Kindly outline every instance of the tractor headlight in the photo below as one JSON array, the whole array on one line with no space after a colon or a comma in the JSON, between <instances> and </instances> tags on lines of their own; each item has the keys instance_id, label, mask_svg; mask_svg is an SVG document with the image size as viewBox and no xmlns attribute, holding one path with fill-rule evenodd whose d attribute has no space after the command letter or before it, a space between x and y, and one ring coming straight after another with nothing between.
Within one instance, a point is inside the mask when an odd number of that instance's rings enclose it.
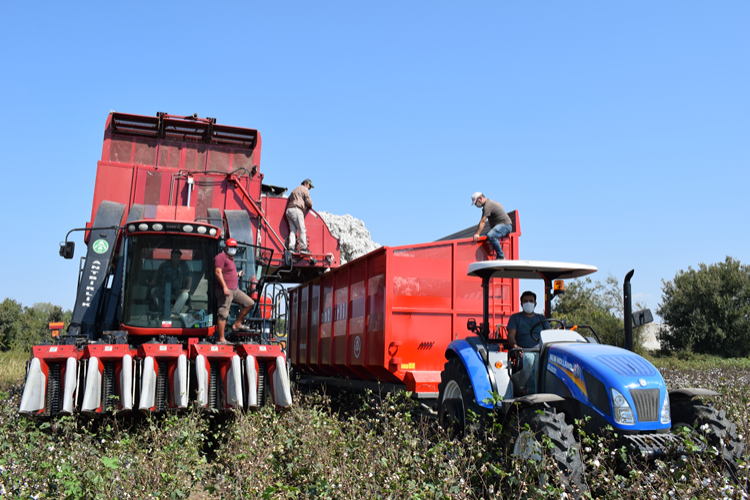
<instances>
[{"instance_id":1,"label":"tractor headlight","mask_svg":"<svg viewBox=\"0 0 750 500\"><path fill-rule=\"evenodd\" d=\"M664 401L661 412L661 424L671 424L671 411L669 401L669 397L667 394Z\"/></svg>"},{"instance_id":2,"label":"tractor headlight","mask_svg":"<svg viewBox=\"0 0 750 500\"><path fill-rule=\"evenodd\" d=\"M620 392L613 388L610 388L614 413L614 420L621 425L634 425L635 423L634 415L632 409L624 396Z\"/></svg>"}]
</instances>

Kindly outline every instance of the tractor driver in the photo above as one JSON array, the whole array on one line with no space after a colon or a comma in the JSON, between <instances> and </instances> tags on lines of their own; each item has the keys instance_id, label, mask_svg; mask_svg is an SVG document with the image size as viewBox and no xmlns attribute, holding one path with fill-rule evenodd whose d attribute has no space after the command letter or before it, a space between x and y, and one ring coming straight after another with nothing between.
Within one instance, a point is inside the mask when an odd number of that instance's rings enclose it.
<instances>
[{"instance_id":1,"label":"tractor driver","mask_svg":"<svg viewBox=\"0 0 750 500\"><path fill-rule=\"evenodd\" d=\"M535 313L536 304L536 294L530 291L524 291L520 299L522 311L511 315L507 327L509 349L518 347L531 349L537 347L538 341L533 340L531 336L531 330L537 322L544 322L533 329L538 334L543 329L548 329L549 325L543 315ZM512 376L514 384L523 394L536 392L536 366L538 358L538 352L527 352L521 351L523 358L523 368Z\"/></svg>"},{"instance_id":2,"label":"tractor driver","mask_svg":"<svg viewBox=\"0 0 750 500\"><path fill-rule=\"evenodd\" d=\"M171 315L177 315L182 312L184 306L188 299L192 283L192 275L189 267L186 262L181 260L182 252L176 248L172 250L169 261L162 263L158 269L156 277L148 282L149 285L156 285L151 290L151 296L156 304L158 310L164 307L164 300L174 300L174 304L171 310ZM166 297L166 284L170 283L170 297Z\"/></svg>"}]
</instances>

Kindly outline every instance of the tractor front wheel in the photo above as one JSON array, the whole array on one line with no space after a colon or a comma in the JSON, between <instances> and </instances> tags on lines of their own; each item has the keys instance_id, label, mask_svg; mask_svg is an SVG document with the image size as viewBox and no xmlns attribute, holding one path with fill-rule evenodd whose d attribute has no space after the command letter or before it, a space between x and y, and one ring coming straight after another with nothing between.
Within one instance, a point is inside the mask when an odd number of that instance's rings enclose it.
<instances>
[{"instance_id":1,"label":"tractor front wheel","mask_svg":"<svg viewBox=\"0 0 750 500\"><path fill-rule=\"evenodd\" d=\"M719 411L712 406L705 405L700 401L689 400L674 403L671 408L673 432L683 427L687 428L692 432L706 431L706 438L708 445L714 447L718 453L717 460L720 460L725 470L731 475L734 480L738 482L737 469L737 460L741 458L744 446L737 433L737 425L729 421L724 410Z\"/></svg>"},{"instance_id":2,"label":"tractor front wheel","mask_svg":"<svg viewBox=\"0 0 750 500\"><path fill-rule=\"evenodd\" d=\"M529 408L521 411L516 422L511 429L511 442L514 455L523 459L539 461L543 463L549 458L553 460L560 473L561 480L566 490L575 498L581 497L588 489L583 481L582 474L584 469L579 446L573 435L573 426L566 423L564 414L551 409ZM539 478L542 486L546 483L546 475Z\"/></svg>"},{"instance_id":3,"label":"tractor front wheel","mask_svg":"<svg viewBox=\"0 0 750 500\"><path fill-rule=\"evenodd\" d=\"M439 385L439 424L450 433L456 436L462 436L467 430L476 431L480 430L488 412L486 408L479 405L476 400L471 380L460 358L455 357L448 360L441 375L441 381Z\"/></svg>"}]
</instances>

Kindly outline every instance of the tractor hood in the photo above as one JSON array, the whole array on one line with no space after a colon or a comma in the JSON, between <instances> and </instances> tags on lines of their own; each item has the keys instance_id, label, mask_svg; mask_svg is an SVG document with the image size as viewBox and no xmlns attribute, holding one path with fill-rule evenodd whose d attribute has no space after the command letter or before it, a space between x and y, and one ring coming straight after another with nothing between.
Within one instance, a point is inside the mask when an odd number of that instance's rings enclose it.
<instances>
[{"instance_id":1,"label":"tractor hood","mask_svg":"<svg viewBox=\"0 0 750 500\"><path fill-rule=\"evenodd\" d=\"M627 431L646 431L666 429L670 428L670 422L662 423L662 411L665 400L668 396L666 386L662 376L650 362L635 353L614 346L576 342L578 343L558 343L550 345L547 358L547 377L557 377L569 389L572 396L604 417L613 427ZM632 423L617 420L615 416L623 413L615 410L613 389L624 397L633 416ZM620 402L619 408L628 408Z\"/></svg>"}]
</instances>

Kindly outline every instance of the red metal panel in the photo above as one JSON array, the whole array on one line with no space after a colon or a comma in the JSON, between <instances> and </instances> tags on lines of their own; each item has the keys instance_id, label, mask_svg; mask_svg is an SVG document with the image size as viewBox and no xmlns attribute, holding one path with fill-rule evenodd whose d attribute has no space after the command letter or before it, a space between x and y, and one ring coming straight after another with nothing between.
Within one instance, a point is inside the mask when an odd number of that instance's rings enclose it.
<instances>
[{"instance_id":1,"label":"red metal panel","mask_svg":"<svg viewBox=\"0 0 750 500\"><path fill-rule=\"evenodd\" d=\"M307 285L300 288L297 292L299 307L298 335L300 339L298 346L300 353L303 349L305 345L304 352L305 353L297 357L300 361L305 362L307 340L309 336L309 296L310 286Z\"/></svg>"},{"instance_id":2,"label":"red metal panel","mask_svg":"<svg viewBox=\"0 0 750 500\"><path fill-rule=\"evenodd\" d=\"M196 217L196 211L195 207L181 206L175 206L175 220L182 221L194 221Z\"/></svg>"},{"instance_id":3,"label":"red metal panel","mask_svg":"<svg viewBox=\"0 0 750 500\"><path fill-rule=\"evenodd\" d=\"M332 346L332 351L333 365L337 371L348 376L354 373L348 366L348 348L349 329L348 331L351 304L349 300L349 294L351 282L351 266L347 266L347 268L334 275L335 281L334 304L334 328Z\"/></svg>"},{"instance_id":4,"label":"red metal panel","mask_svg":"<svg viewBox=\"0 0 750 500\"><path fill-rule=\"evenodd\" d=\"M386 264L387 254L384 248L367 256L367 270L368 274L367 283L367 300L366 304L367 310L365 349L366 369L372 374L385 380L391 379L391 374L387 369L385 332L386 316Z\"/></svg>"},{"instance_id":5,"label":"red metal panel","mask_svg":"<svg viewBox=\"0 0 750 500\"><path fill-rule=\"evenodd\" d=\"M208 166L207 170L231 173L231 148L213 147L209 153Z\"/></svg>"},{"instance_id":6,"label":"red metal panel","mask_svg":"<svg viewBox=\"0 0 750 500\"><path fill-rule=\"evenodd\" d=\"M134 144L131 138L115 137L110 142L109 153L108 157L103 158L103 160L108 161L122 163L127 163L129 164L133 162Z\"/></svg>"},{"instance_id":7,"label":"red metal panel","mask_svg":"<svg viewBox=\"0 0 750 500\"><path fill-rule=\"evenodd\" d=\"M318 345L317 362L318 369L326 373L336 374L336 371L332 369L332 345L333 323L334 317L333 310L334 304L333 273L329 273L322 278L321 291L322 308L320 334Z\"/></svg>"},{"instance_id":8,"label":"red metal panel","mask_svg":"<svg viewBox=\"0 0 750 500\"><path fill-rule=\"evenodd\" d=\"M299 324L301 320L299 313L299 298L300 290L305 286L294 289L290 292L289 307L290 307L289 330L289 358L294 365L299 369L305 367L305 360L299 356L300 348L300 344L304 345L305 340L299 337Z\"/></svg>"},{"instance_id":9,"label":"red metal panel","mask_svg":"<svg viewBox=\"0 0 750 500\"><path fill-rule=\"evenodd\" d=\"M184 161L183 169L191 171L206 171L206 162L208 147L200 144L185 144Z\"/></svg>"},{"instance_id":10,"label":"red metal panel","mask_svg":"<svg viewBox=\"0 0 750 500\"><path fill-rule=\"evenodd\" d=\"M140 165L155 166L156 162L157 140L139 139L135 139L134 144L133 163Z\"/></svg>"},{"instance_id":11,"label":"red metal panel","mask_svg":"<svg viewBox=\"0 0 750 500\"><path fill-rule=\"evenodd\" d=\"M96 213L102 201L106 200L123 204L129 207L131 200L131 194L133 179L133 173L132 169L126 166L118 166L99 162L97 167L96 184L92 209L91 221L95 220Z\"/></svg>"},{"instance_id":12,"label":"red metal panel","mask_svg":"<svg viewBox=\"0 0 750 500\"><path fill-rule=\"evenodd\" d=\"M320 340L321 302L321 295L320 291L321 287L319 281L309 285L310 289L310 326L308 334L307 343L308 350L306 359L309 366L317 371L318 363L318 349Z\"/></svg>"},{"instance_id":13,"label":"red metal panel","mask_svg":"<svg viewBox=\"0 0 750 500\"><path fill-rule=\"evenodd\" d=\"M452 254L452 243L441 243L428 246L398 247L392 249L391 267L393 274L391 282L394 308L424 309L450 309L452 304L451 289Z\"/></svg>"},{"instance_id":14,"label":"red metal panel","mask_svg":"<svg viewBox=\"0 0 750 500\"><path fill-rule=\"evenodd\" d=\"M159 145L158 162L159 167L163 167L175 169L180 169L183 148L181 144L164 141Z\"/></svg>"},{"instance_id":15,"label":"red metal panel","mask_svg":"<svg viewBox=\"0 0 750 500\"><path fill-rule=\"evenodd\" d=\"M445 360L444 353L451 340L452 322L452 315L450 311L444 312L394 312L392 316L392 326L393 338L400 342L396 347L392 355L400 360L395 366L398 372L398 378L402 379L406 371L416 370L421 371L442 371Z\"/></svg>"},{"instance_id":16,"label":"red metal panel","mask_svg":"<svg viewBox=\"0 0 750 500\"><path fill-rule=\"evenodd\" d=\"M347 351L346 355L349 368L357 374L359 378L366 380L374 378L365 367L365 334L367 291L367 259L362 259L350 266L350 291L349 332L347 336Z\"/></svg>"},{"instance_id":17,"label":"red metal panel","mask_svg":"<svg viewBox=\"0 0 750 500\"><path fill-rule=\"evenodd\" d=\"M197 183L197 188L194 192L194 197L196 194L196 217L207 217L207 212L208 208L212 208L214 186L217 182L213 179L209 178L205 178Z\"/></svg>"}]
</instances>

